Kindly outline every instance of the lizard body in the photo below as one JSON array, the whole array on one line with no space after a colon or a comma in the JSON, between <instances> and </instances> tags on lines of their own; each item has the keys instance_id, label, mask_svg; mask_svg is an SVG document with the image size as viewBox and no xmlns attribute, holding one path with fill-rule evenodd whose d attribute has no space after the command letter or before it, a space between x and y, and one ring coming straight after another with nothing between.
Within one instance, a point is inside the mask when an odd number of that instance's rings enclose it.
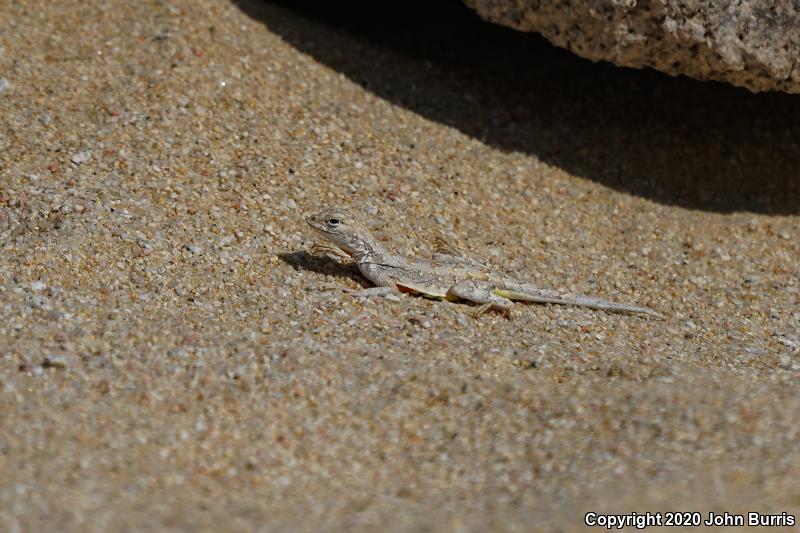
<instances>
[{"instance_id":1,"label":"lizard body","mask_svg":"<svg viewBox=\"0 0 800 533\"><path fill-rule=\"evenodd\" d=\"M613 312L642 314L662 318L660 314L645 306L608 301L599 298L556 290L539 288L529 283L499 272L472 258L462 257L449 249L434 254L432 260L407 259L386 249L349 210L333 207L308 217L308 224L356 262L360 272L376 286L360 292L365 296L390 294L397 291L418 294L426 297L451 301L466 300L479 304L478 315L491 308L506 311L510 310L514 301L519 301L581 306Z\"/></svg>"}]
</instances>

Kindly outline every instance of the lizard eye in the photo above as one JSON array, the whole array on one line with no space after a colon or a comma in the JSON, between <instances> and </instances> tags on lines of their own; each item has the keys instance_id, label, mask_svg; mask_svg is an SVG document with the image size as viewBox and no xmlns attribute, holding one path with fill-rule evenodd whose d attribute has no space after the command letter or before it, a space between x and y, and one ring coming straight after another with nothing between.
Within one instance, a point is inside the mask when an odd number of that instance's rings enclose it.
<instances>
[{"instance_id":1,"label":"lizard eye","mask_svg":"<svg viewBox=\"0 0 800 533\"><path fill-rule=\"evenodd\" d=\"M340 224L340 220L336 218L332 218L327 221L329 226L337 226Z\"/></svg>"}]
</instances>

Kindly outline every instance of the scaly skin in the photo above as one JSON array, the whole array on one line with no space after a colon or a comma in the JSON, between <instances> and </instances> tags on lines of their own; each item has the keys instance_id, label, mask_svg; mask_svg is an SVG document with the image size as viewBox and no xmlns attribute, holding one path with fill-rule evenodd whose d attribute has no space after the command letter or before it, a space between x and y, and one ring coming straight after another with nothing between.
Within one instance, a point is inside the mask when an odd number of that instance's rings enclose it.
<instances>
[{"instance_id":1,"label":"scaly skin","mask_svg":"<svg viewBox=\"0 0 800 533\"><path fill-rule=\"evenodd\" d=\"M386 249L348 209L333 207L307 217L308 224L343 252L354 260L362 274L376 286L357 293L363 296L385 295L397 292L409 292L427 297L452 301L465 300L478 304L478 316L490 308L508 312L513 306L513 301L519 301L581 306L613 312L641 314L663 319L659 313L645 306L613 302L590 296L569 293L565 291L541 289L531 284L492 270L477 260L456 255L450 250L434 254L433 260L407 259Z\"/></svg>"}]
</instances>

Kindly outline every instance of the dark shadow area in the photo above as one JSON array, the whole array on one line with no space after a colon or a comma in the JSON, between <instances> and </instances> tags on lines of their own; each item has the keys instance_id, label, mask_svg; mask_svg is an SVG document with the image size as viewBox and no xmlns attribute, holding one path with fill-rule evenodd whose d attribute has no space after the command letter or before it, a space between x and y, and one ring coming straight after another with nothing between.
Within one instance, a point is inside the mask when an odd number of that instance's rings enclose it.
<instances>
[{"instance_id":1,"label":"dark shadow area","mask_svg":"<svg viewBox=\"0 0 800 533\"><path fill-rule=\"evenodd\" d=\"M314 256L303 250L294 252L279 254L278 257L287 264L296 270L305 270L321 274L330 275L343 278L349 278L365 287L372 286L364 277L354 264L345 265L341 264L329 257L325 256Z\"/></svg>"},{"instance_id":2,"label":"dark shadow area","mask_svg":"<svg viewBox=\"0 0 800 533\"><path fill-rule=\"evenodd\" d=\"M543 38L486 23L458 0L315 3L307 1L288 1L280 5L259 0L234 0L237 6L298 49L343 74L379 96L433 120L455 128L496 148L531 154L574 175L665 204L718 212L746 211L770 214L800 214L800 95L756 94L724 84L669 77L654 71L625 69L602 63L595 64L550 45Z\"/></svg>"}]
</instances>

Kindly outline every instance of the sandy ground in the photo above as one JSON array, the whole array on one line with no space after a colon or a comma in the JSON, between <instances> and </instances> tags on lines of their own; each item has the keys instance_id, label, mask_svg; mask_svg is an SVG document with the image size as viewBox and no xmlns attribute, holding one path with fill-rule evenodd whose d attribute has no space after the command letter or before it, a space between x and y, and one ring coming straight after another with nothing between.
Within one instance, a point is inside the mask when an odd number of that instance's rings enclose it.
<instances>
[{"instance_id":1,"label":"sandy ground","mask_svg":"<svg viewBox=\"0 0 800 533\"><path fill-rule=\"evenodd\" d=\"M396 5L394 15L302 12L256 1L0 1L0 316L0 530L329 530L578 530L585 512L747 511L800 513L800 230L800 99L591 64L527 36L478 22L456 2L429 13ZM660 321L557 306L521 305L512 321L493 313L474 320L468 306L415 298L360 300L342 292L362 282L355 268L303 252L315 241L301 215L330 203L360 210L388 245L411 255L430 254L431 236L441 232L470 253L539 284L650 305L669 316Z\"/></svg>"}]
</instances>

